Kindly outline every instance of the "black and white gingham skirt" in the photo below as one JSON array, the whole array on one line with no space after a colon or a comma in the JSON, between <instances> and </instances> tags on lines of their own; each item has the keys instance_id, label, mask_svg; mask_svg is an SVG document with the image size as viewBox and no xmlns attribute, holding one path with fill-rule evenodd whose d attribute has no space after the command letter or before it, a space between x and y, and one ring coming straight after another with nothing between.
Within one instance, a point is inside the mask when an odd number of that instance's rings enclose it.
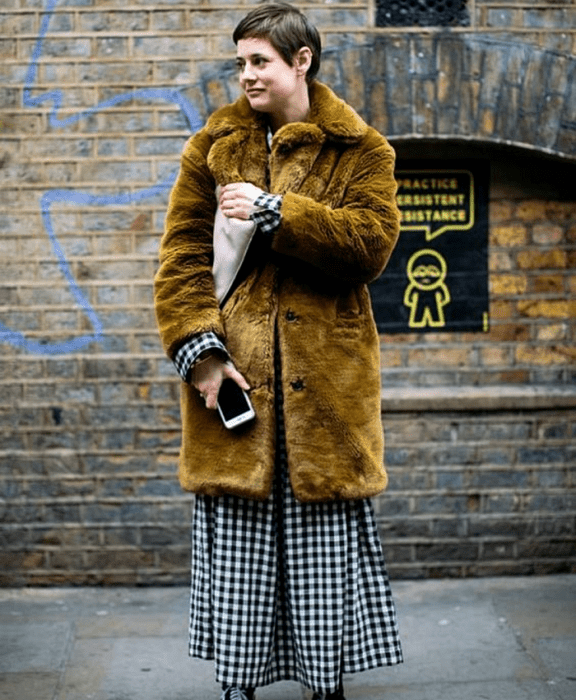
<instances>
[{"instance_id":1,"label":"black and white gingham skirt","mask_svg":"<svg viewBox=\"0 0 576 700\"><path fill-rule=\"evenodd\" d=\"M289 480L281 408L278 412L278 444L274 490L264 503L229 495L218 497L196 496L193 522L190 621L190 656L215 660L217 682L244 687L258 687L282 680L296 680L314 691L335 692L342 673L354 673L403 661L393 598L370 500L302 503L295 499ZM277 386L278 403L281 407L281 388Z\"/></svg>"}]
</instances>

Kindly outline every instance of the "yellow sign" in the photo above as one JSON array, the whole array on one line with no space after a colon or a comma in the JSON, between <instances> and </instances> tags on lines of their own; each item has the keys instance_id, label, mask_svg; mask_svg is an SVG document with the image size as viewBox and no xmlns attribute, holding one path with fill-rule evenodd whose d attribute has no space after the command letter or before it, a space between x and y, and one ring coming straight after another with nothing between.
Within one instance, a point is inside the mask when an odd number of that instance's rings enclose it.
<instances>
[{"instance_id":1,"label":"yellow sign","mask_svg":"<svg viewBox=\"0 0 576 700\"><path fill-rule=\"evenodd\" d=\"M429 159L400 161L394 175L398 184L397 199L401 217L401 234L384 273L369 287L378 330L384 333L488 332L489 328L488 259L488 226L489 162L484 160L433 160Z\"/></svg>"},{"instance_id":2,"label":"yellow sign","mask_svg":"<svg viewBox=\"0 0 576 700\"><path fill-rule=\"evenodd\" d=\"M444 177L437 171L420 171L417 176L411 171L400 171L396 172L398 187L397 201L401 216L401 230L406 231L425 231L426 241L430 241L448 231L467 230L474 226L474 178L472 172L465 170L448 171Z\"/></svg>"}]
</instances>

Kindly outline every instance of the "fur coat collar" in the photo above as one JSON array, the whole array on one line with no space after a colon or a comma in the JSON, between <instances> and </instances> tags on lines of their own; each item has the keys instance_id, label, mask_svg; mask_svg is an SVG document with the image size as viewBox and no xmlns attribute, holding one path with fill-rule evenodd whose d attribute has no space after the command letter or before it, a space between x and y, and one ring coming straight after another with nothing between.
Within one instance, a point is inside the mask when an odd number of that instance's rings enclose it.
<instances>
[{"instance_id":1,"label":"fur coat collar","mask_svg":"<svg viewBox=\"0 0 576 700\"><path fill-rule=\"evenodd\" d=\"M207 122L206 131L215 141L210 152L208 164L218 184L222 185L244 180L266 189L267 183L265 177L268 155L266 140L267 128L267 115L253 111L246 97L242 96L234 103L218 110ZM274 164L281 168L290 155L297 153L297 162L294 166L302 173L309 172L326 141L344 145L356 144L366 135L368 127L357 113L324 84L314 81L310 87L310 101L311 107L308 121L291 123L283 126L275 133L272 142L271 176L274 181ZM283 194L290 190L297 190L300 183L290 177L285 186L272 188L273 193Z\"/></svg>"}]
</instances>

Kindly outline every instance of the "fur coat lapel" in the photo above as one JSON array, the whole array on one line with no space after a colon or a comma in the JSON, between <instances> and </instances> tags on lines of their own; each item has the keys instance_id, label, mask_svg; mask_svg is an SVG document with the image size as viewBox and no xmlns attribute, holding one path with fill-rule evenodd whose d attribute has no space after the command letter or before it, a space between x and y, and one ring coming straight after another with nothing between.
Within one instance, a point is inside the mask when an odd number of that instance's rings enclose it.
<instances>
[{"instance_id":1,"label":"fur coat lapel","mask_svg":"<svg viewBox=\"0 0 576 700\"><path fill-rule=\"evenodd\" d=\"M209 135L215 139L207 158L207 164L217 184L222 186L235 182L249 182L263 189L267 188L266 178L268 155L267 150L265 122L250 109L246 99L246 104L236 103L219 111L225 111L222 121L216 120L215 115L208 121L206 129Z\"/></svg>"},{"instance_id":2,"label":"fur coat lapel","mask_svg":"<svg viewBox=\"0 0 576 700\"><path fill-rule=\"evenodd\" d=\"M368 127L350 106L341 100L325 85L315 82L310 87L311 109L309 122L286 124L275 133L269 155L266 140L267 124L265 115L252 110L245 96L220 110L208 120L206 131L215 140L208 156L208 165L217 183L223 185L233 182L246 181L277 194L284 194L290 191L297 191L314 166L325 142L329 140L349 145L362 139ZM270 175L266 183L266 173Z\"/></svg>"}]
</instances>

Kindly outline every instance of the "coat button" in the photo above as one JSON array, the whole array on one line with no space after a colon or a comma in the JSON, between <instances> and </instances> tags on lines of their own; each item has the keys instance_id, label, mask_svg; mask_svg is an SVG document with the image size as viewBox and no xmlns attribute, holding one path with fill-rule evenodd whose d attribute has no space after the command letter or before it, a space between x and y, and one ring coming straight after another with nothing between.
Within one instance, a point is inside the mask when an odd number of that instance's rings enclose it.
<instances>
[{"instance_id":1,"label":"coat button","mask_svg":"<svg viewBox=\"0 0 576 700\"><path fill-rule=\"evenodd\" d=\"M291 381L291 386L294 391L302 391L304 388L304 383L302 379L298 379L292 382Z\"/></svg>"},{"instance_id":2,"label":"coat button","mask_svg":"<svg viewBox=\"0 0 576 700\"><path fill-rule=\"evenodd\" d=\"M287 321L291 322L296 320L297 318L296 314L292 310L288 310L286 313L285 317Z\"/></svg>"}]
</instances>

